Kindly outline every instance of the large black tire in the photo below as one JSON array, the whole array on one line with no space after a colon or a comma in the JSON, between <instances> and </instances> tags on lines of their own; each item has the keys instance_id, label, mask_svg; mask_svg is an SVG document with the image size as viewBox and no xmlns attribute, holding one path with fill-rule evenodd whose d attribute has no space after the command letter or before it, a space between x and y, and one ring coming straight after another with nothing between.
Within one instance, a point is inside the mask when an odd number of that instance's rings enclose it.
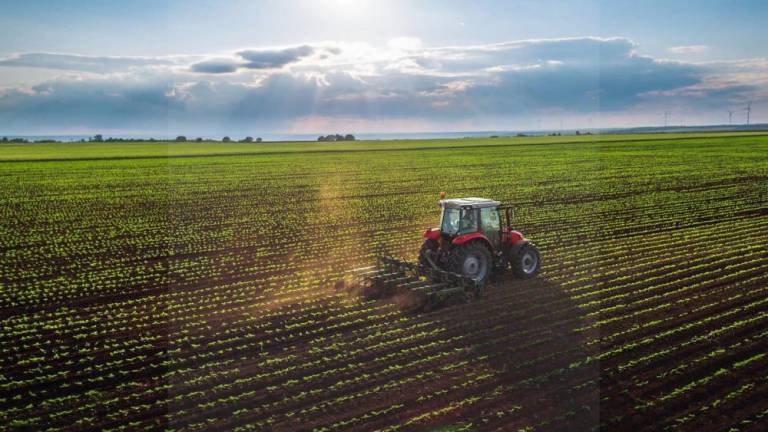
<instances>
[{"instance_id":1,"label":"large black tire","mask_svg":"<svg viewBox=\"0 0 768 432\"><path fill-rule=\"evenodd\" d=\"M423 243L420 249L419 254L418 261L420 265L430 268L432 267L432 265L427 258L427 253L431 257L433 261L436 265L436 252L439 246L437 241L430 239L426 239Z\"/></svg>"},{"instance_id":2,"label":"large black tire","mask_svg":"<svg viewBox=\"0 0 768 432\"><path fill-rule=\"evenodd\" d=\"M491 274L492 264L492 255L486 246L478 242L471 242L466 244L455 247L450 254L450 265L451 271L465 276L479 282L485 282Z\"/></svg>"},{"instance_id":3,"label":"large black tire","mask_svg":"<svg viewBox=\"0 0 768 432\"><path fill-rule=\"evenodd\" d=\"M541 260L538 250L534 244L529 242L526 242L519 246L514 247L511 252L510 263L512 270L517 277L527 279L537 275L541 267Z\"/></svg>"}]
</instances>

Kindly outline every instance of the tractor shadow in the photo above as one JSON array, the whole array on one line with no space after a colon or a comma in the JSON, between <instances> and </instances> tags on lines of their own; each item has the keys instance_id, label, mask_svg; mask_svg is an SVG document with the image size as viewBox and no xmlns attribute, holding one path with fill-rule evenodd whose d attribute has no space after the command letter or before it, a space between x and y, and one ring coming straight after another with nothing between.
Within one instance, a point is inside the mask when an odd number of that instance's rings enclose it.
<instances>
[{"instance_id":1,"label":"tractor shadow","mask_svg":"<svg viewBox=\"0 0 768 432\"><path fill-rule=\"evenodd\" d=\"M531 427L535 429L581 431L599 427L599 388L600 364L592 359L584 341L595 336L587 328L590 324L583 319L576 305L559 285L540 277L523 281L507 274L492 279L482 299L443 308L423 315L427 319L444 321L446 325L461 323L469 337L464 342L468 348L464 360L468 360L475 372L490 373L493 377L484 385L494 397L464 411L456 418L471 419L483 419L488 429L516 430ZM512 415L495 418L492 414L511 409L515 407Z\"/></svg>"}]
</instances>

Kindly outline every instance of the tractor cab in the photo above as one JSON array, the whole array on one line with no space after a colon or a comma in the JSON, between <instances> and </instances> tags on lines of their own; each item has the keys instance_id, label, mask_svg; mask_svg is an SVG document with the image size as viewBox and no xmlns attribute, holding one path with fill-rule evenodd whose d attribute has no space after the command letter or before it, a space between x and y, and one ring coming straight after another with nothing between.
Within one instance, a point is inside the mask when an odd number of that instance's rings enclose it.
<instances>
[{"instance_id":1,"label":"tractor cab","mask_svg":"<svg viewBox=\"0 0 768 432\"><path fill-rule=\"evenodd\" d=\"M450 241L461 236L476 233L481 233L487 238L491 246L495 249L499 249L501 238L501 227L499 209L502 203L489 199L471 197L458 199L445 199L440 201L442 211L440 221L440 233L443 238Z\"/></svg>"}]
</instances>

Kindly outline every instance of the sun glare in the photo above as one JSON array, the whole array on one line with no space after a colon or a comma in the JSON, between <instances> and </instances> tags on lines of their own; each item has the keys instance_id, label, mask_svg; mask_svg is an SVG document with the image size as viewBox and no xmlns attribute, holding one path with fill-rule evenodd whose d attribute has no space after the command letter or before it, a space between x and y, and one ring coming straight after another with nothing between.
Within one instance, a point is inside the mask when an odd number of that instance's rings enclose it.
<instances>
[{"instance_id":1,"label":"sun glare","mask_svg":"<svg viewBox=\"0 0 768 432\"><path fill-rule=\"evenodd\" d=\"M367 0L322 0L309 2L313 5L316 13L321 14L328 14L338 18L349 19L358 18L364 15L368 9L369 3Z\"/></svg>"}]
</instances>

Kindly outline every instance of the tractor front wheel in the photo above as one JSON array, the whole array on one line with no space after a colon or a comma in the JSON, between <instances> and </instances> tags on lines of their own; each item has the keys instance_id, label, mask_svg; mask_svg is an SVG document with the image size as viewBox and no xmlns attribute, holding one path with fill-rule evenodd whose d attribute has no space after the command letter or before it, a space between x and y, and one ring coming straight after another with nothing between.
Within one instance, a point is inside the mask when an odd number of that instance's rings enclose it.
<instances>
[{"instance_id":1,"label":"tractor front wheel","mask_svg":"<svg viewBox=\"0 0 768 432\"><path fill-rule=\"evenodd\" d=\"M454 248L451 252L450 259L451 267L451 271L467 277L479 282L485 282L491 273L492 258L491 254L487 247L477 242L472 242Z\"/></svg>"},{"instance_id":2,"label":"tractor front wheel","mask_svg":"<svg viewBox=\"0 0 768 432\"><path fill-rule=\"evenodd\" d=\"M513 249L510 259L510 264L515 275L521 278L530 278L534 276L539 272L541 265L540 255L536 247L533 243L527 242Z\"/></svg>"}]
</instances>

